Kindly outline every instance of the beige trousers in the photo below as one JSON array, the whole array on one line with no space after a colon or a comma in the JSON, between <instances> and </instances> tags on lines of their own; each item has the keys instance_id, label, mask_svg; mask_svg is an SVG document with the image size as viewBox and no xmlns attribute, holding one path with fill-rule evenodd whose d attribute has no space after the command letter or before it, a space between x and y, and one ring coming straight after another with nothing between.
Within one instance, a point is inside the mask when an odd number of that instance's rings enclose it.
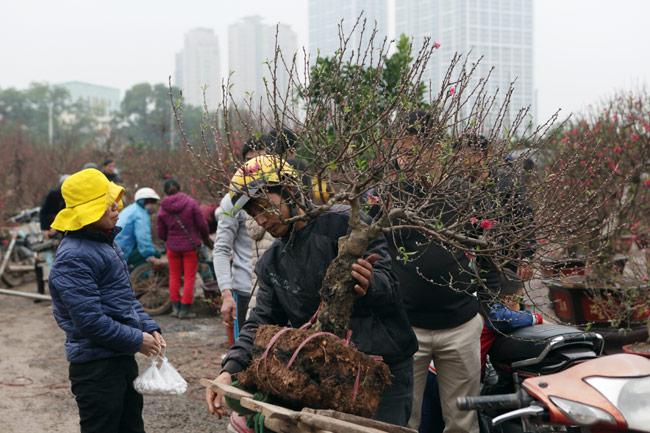
<instances>
[{"instance_id":1,"label":"beige trousers","mask_svg":"<svg viewBox=\"0 0 650 433\"><path fill-rule=\"evenodd\" d=\"M432 356L436 367L445 428L444 433L479 433L476 411L460 411L456 406L457 397L464 396L475 396L479 394L481 365L480 354L480 337L484 322L482 317L478 313L474 318L455 328L435 330L431 330L413 327L419 344L419 349L414 355L414 394L412 411L408 426L415 429L419 429L421 414L422 398L425 387L429 364Z\"/></svg>"}]
</instances>

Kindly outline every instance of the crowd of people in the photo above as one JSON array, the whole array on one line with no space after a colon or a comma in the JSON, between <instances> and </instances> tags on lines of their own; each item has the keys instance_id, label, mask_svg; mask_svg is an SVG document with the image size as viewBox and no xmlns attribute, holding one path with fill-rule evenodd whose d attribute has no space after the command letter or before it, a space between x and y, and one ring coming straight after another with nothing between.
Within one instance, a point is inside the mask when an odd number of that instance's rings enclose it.
<instances>
[{"instance_id":1,"label":"crowd of people","mask_svg":"<svg viewBox=\"0 0 650 433\"><path fill-rule=\"evenodd\" d=\"M165 244L170 273L169 291L175 317L186 319L196 316L191 310L199 249L203 243L213 249L214 272L222 295L223 320L235 329L236 341L225 356L215 381L228 384L251 363L254 334L261 324L300 327L315 314L321 301L319 291L327 268L337 255L339 239L350 231L348 207L338 206L316 217L287 223L289 218L306 214L304 207L295 205L295 198L308 193L308 202L322 199L328 187L317 186L305 172L304 162L294 157L299 137L286 127L248 140L241 152L245 162L232 179L230 189L212 215L216 223L215 241L210 238L208 222L195 199L183 193L179 182L171 177L163 183L164 199L151 187L137 189L132 204L121 210L124 189L115 173L114 161L106 160L103 173L92 167L62 178L59 187L47 194L54 210L42 211L42 228L49 235L65 232L53 264L49 282L55 318L66 334L66 349L73 392L79 407L81 431L143 431L142 398L131 386L137 372L134 354L155 355L166 345L159 326L143 311L129 284L129 270L147 261L159 265L162 252L155 247L152 238L151 215L156 213L156 234ZM428 241L416 229L399 229L391 236L380 235L369 244L365 255L350 266L356 297L349 326L355 348L384 360L392 375L374 419L430 432L478 432L476 413L459 411L454 404L458 396L478 395L486 349L496 330L541 323L541 317L519 310L515 299L530 271L524 267L501 273L486 263L472 262L468 255ZM409 118L408 134L397 143L403 157L396 164L408 167L409 149L427 133L428 114L414 111ZM484 285L504 296L481 303L477 282L471 278L473 265L485 270ZM475 136L458 144L455 151L480 154L488 151L484 138ZM206 389L207 410L220 417L226 414L221 397ZM453 221L454 211L433 205L427 211ZM416 195L423 186L406 179L402 190ZM414 260L402 260L399 251L417 251ZM496 188L514 188L505 181ZM278 171L278 160L289 162ZM413 159L427 157L411 153Z\"/></svg>"}]
</instances>

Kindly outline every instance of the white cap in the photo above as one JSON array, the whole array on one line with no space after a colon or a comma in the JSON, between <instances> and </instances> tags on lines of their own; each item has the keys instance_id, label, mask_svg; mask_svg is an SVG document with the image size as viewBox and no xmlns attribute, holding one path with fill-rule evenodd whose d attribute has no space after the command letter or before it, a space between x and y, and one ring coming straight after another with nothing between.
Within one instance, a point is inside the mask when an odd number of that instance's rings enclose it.
<instances>
[{"instance_id":1,"label":"white cap","mask_svg":"<svg viewBox=\"0 0 650 433\"><path fill-rule=\"evenodd\" d=\"M160 200L160 198L158 194L152 188L144 187L146 188L141 188L136 191L135 195L134 200L137 201L141 199L153 199Z\"/></svg>"}]
</instances>

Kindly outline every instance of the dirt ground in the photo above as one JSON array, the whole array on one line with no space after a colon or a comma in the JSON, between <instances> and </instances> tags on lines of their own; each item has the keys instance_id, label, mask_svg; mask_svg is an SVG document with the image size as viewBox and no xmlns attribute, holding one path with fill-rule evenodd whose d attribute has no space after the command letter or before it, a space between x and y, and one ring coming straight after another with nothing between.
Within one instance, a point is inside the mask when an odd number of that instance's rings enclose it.
<instances>
[{"instance_id":1,"label":"dirt ground","mask_svg":"<svg viewBox=\"0 0 650 433\"><path fill-rule=\"evenodd\" d=\"M28 433L35 432L66 433L79 431L77 407L70 389L64 346L65 334L56 326L50 302L34 303L32 299L0 294L0 431L7 433ZM154 317L161 327L168 346L167 357L188 382L188 390L183 396L145 396L143 416L146 430L154 433L189 432L226 432L226 420L218 420L208 412L204 400L204 388L198 383L201 377L215 377L218 373L221 359L226 351L226 333L219 316L201 313L198 318L189 320L176 319L167 315ZM151 359L137 353L136 357L142 373L150 364ZM30 283L16 289L21 291L36 293L35 283Z\"/></svg>"},{"instance_id":2,"label":"dirt ground","mask_svg":"<svg viewBox=\"0 0 650 433\"><path fill-rule=\"evenodd\" d=\"M77 407L70 389L64 346L65 334L56 326L50 302L34 303L32 299L0 294L0 431L4 433L33 432L64 433L79 431ZM218 373L221 360L226 351L227 339L225 329L218 315L205 307L197 319L181 320L166 315L153 317L161 326L168 345L167 357L188 382L188 390L183 396L145 396L143 416L146 430L155 433L200 432L226 432L227 421L217 419L208 413L204 400L204 388L198 383L201 377L215 377ZM527 293L534 299L528 302L529 308L542 313L546 322L554 322L555 318L548 302L548 291L536 280ZM136 358L142 371L149 367L151 359L137 353ZM33 282L15 289L30 293L37 292Z\"/></svg>"}]
</instances>

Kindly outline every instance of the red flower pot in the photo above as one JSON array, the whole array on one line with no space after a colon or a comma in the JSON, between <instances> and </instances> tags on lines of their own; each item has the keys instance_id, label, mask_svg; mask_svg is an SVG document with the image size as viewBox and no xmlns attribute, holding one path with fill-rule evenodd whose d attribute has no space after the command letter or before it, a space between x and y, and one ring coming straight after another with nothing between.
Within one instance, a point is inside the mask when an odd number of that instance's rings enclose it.
<instances>
[{"instance_id":1,"label":"red flower pot","mask_svg":"<svg viewBox=\"0 0 650 433\"><path fill-rule=\"evenodd\" d=\"M645 357L650 359L650 344L646 343L647 348L645 352L637 351L631 348L635 345L639 343L632 343L634 344L629 344L625 345L622 347L624 352L626 353L638 355Z\"/></svg>"}]
</instances>

